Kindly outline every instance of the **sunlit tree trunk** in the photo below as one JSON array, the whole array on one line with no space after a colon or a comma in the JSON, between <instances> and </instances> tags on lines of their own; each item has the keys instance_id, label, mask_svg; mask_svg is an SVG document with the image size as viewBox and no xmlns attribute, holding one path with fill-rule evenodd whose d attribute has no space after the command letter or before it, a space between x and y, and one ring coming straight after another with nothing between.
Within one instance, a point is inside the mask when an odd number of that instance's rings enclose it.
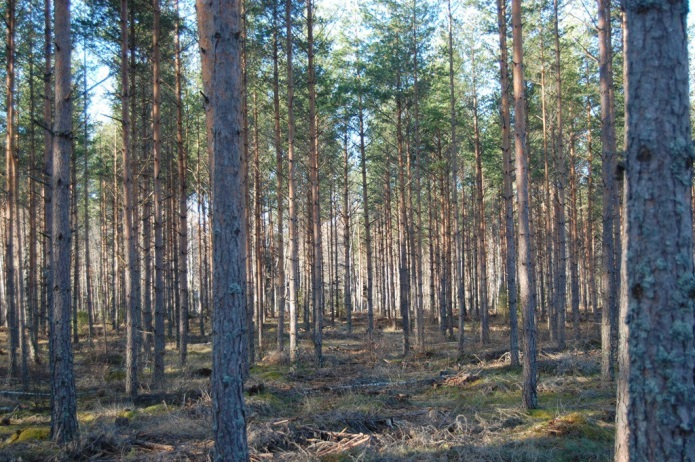
<instances>
[{"instance_id":1,"label":"sunlit tree trunk","mask_svg":"<svg viewBox=\"0 0 695 462\"><path fill-rule=\"evenodd\" d=\"M131 119L129 99L130 87L128 53L129 38L128 21L128 0L121 0L120 14L121 46L121 108L123 175L123 184L124 204L123 237L126 247L125 253L126 259L126 275L125 279L126 299L127 340L126 353L126 394L133 396L137 395L139 383L138 378L139 326L140 313L135 280L138 262L137 255L137 235L134 231L133 219L135 206L134 200L130 137L131 133L130 119Z\"/></svg>"},{"instance_id":2,"label":"sunlit tree trunk","mask_svg":"<svg viewBox=\"0 0 695 462\"><path fill-rule=\"evenodd\" d=\"M512 0L513 50L513 77L515 108L515 141L517 196L517 204L519 216L519 282L520 302L522 306L524 333L524 349L523 368L522 401L525 408L532 409L537 408L537 396L536 385L537 379L536 356L536 329L534 320L536 303L530 223L528 165L525 151L526 145L526 122L525 117L526 111L524 83L521 0Z\"/></svg>"},{"instance_id":3,"label":"sunlit tree trunk","mask_svg":"<svg viewBox=\"0 0 695 462\"><path fill-rule=\"evenodd\" d=\"M293 43L292 20L292 0L286 0L286 6L285 13L287 42L286 46L287 60L287 102L288 120L287 124L288 152L288 188L289 211L290 267L289 290L290 344L290 359L292 363L296 362L298 353L297 334L299 279L299 241L296 188L296 182L295 178L297 166L294 150L294 95L293 72Z\"/></svg>"},{"instance_id":4,"label":"sunlit tree trunk","mask_svg":"<svg viewBox=\"0 0 695 462\"><path fill-rule=\"evenodd\" d=\"M511 153L509 90L509 80L507 40L506 0L497 0L498 23L500 47L500 74L501 98L502 148L504 171L503 188L504 204L506 253L505 258L506 285L510 326L510 350L512 366L519 366L518 335L517 306L516 266L516 244L514 234L513 178Z\"/></svg>"},{"instance_id":5,"label":"sunlit tree trunk","mask_svg":"<svg viewBox=\"0 0 695 462\"><path fill-rule=\"evenodd\" d=\"M319 163L315 85L316 79L314 60L313 22L313 0L307 0L307 19L308 75L309 105L309 127L312 216L314 255L312 273L312 289L313 307L315 319L313 336L314 338L315 362L318 368L323 363L322 350L322 338L324 299L323 282L323 261L320 204Z\"/></svg>"},{"instance_id":6,"label":"sunlit tree trunk","mask_svg":"<svg viewBox=\"0 0 695 462\"><path fill-rule=\"evenodd\" d=\"M243 152L243 136L241 54L241 0L214 0L207 2L197 1L199 39L201 54L208 145L211 169L213 249L213 356L211 384L213 404L213 433L215 442L214 461L245 461L249 458L247 443L243 394L244 358L246 351L246 303L245 288L246 232L244 208L242 156Z\"/></svg>"}]
</instances>

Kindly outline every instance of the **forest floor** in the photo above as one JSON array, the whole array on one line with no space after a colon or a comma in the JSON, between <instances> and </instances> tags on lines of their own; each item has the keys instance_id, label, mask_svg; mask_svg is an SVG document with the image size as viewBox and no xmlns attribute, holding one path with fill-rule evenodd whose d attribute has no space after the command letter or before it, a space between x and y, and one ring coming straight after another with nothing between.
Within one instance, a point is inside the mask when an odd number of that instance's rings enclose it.
<instances>
[{"instance_id":1,"label":"forest floor","mask_svg":"<svg viewBox=\"0 0 695 462\"><path fill-rule=\"evenodd\" d=\"M344 324L324 328L324 368L313 368L313 348L307 335L302 336L300 363L292 369L281 356L272 353L254 366L245 387L249 444L253 461L271 460L294 461L612 461L614 430L614 386L601 384L599 324L583 322L581 341L568 340L568 349L559 352L547 339L547 330L541 325L538 364L539 409L527 413L521 406L521 369L509 366L508 332L502 319L493 320L490 345L480 346L468 323L466 355L457 359L456 342L442 337L435 325L428 326L426 352L401 356L402 332L391 327L386 319L379 319L373 345L366 345L364 318L357 313L353 334L347 334ZM0 461L187 461L207 461L212 457L210 381L211 345L208 338L192 336L187 367L179 367L174 344L168 344L166 393L155 393L144 387L135 401L124 396L124 343L111 334L105 351L102 338L90 348L85 341L76 349L75 365L81 439L64 449L48 441L50 415L49 378L46 366L32 366L31 393L22 394L20 384L7 379L8 352L0 349ZM146 360L143 375L146 384L149 377L151 363ZM6 349L6 331L0 331L0 345ZM268 342L275 338L268 323ZM273 351L270 342L264 351Z\"/></svg>"}]
</instances>

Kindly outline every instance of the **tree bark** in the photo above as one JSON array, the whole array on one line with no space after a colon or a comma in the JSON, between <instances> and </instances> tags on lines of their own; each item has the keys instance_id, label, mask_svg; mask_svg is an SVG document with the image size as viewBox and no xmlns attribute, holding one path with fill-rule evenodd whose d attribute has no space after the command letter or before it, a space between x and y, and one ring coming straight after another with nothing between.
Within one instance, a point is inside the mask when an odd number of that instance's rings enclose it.
<instances>
[{"instance_id":1,"label":"tree bark","mask_svg":"<svg viewBox=\"0 0 695 462\"><path fill-rule=\"evenodd\" d=\"M123 237L127 248L125 252L126 258L126 272L125 283L127 307L126 312L127 327L126 364L126 393L131 396L136 396L138 392L138 366L140 310L135 278L138 273L137 242L137 235L133 221L135 205L134 199L130 136L131 132L130 115L130 88L128 54L129 37L128 24L128 0L121 0L120 14L121 44L121 65L122 137L123 181L124 204Z\"/></svg>"},{"instance_id":2,"label":"tree bark","mask_svg":"<svg viewBox=\"0 0 695 462\"><path fill-rule=\"evenodd\" d=\"M323 361L322 352L322 335L324 302L323 279L323 260L321 228L320 201L319 166L316 102L316 92L315 88L316 78L314 63L313 18L313 0L306 0L307 10L307 19L308 75L309 105L309 120L310 158L313 238L314 254L312 273L312 295L315 320L313 333L314 339L315 361L317 367L321 366Z\"/></svg>"},{"instance_id":3,"label":"tree bark","mask_svg":"<svg viewBox=\"0 0 695 462\"><path fill-rule=\"evenodd\" d=\"M211 166L213 251L213 361L211 383L213 406L213 432L215 441L214 460L219 461L246 461L249 457L247 442L243 394L244 360L247 338L245 333L246 327L246 232L244 208L242 159L243 153L243 102L241 64L241 0L214 0L207 2L199 0L197 6L208 145Z\"/></svg>"},{"instance_id":4,"label":"tree bark","mask_svg":"<svg viewBox=\"0 0 695 462\"><path fill-rule=\"evenodd\" d=\"M693 373L695 369L694 315L695 277L693 265L693 251L691 198L693 151L689 113L687 15L687 1L655 2L633 0L625 2L626 92L626 140L625 225L623 235L620 340L616 429L616 461L658 460L683 461L695 460L695 387Z\"/></svg>"},{"instance_id":5,"label":"tree bark","mask_svg":"<svg viewBox=\"0 0 695 462\"><path fill-rule=\"evenodd\" d=\"M277 350L281 353L284 349L284 336L286 293L285 256L284 247L284 171L281 138L280 121L279 76L279 39L278 10L280 6L279 0L275 0L273 7L273 96L274 118L274 140L276 155L276 166L277 188L276 192L277 212L276 254L275 258L276 276L275 287L278 311L277 328Z\"/></svg>"},{"instance_id":6,"label":"tree bark","mask_svg":"<svg viewBox=\"0 0 695 462\"><path fill-rule=\"evenodd\" d=\"M175 2L177 18L175 22L175 84L176 106L176 122L177 132L176 136L179 183L179 198L178 202L179 216L178 252L179 268L179 293L180 305L179 334L180 338L179 353L179 361L181 365L185 365L187 361L188 336L189 330L188 251L188 219L187 186L187 159L183 136L183 111L182 88L181 82L182 74L179 15L179 4L177 0Z\"/></svg>"},{"instance_id":7,"label":"tree bark","mask_svg":"<svg viewBox=\"0 0 695 462\"><path fill-rule=\"evenodd\" d=\"M55 0L55 37L56 51L55 74L55 120L53 131L53 147L54 161L52 175L52 189L53 193L52 208L53 223L52 236L54 262L52 319L51 326L52 349L51 354L51 439L60 444L70 442L78 436L78 422L76 412L76 401L75 382L73 372L73 354L70 333L70 253L71 249L70 216L70 163L72 144L71 32L70 0Z\"/></svg>"},{"instance_id":8,"label":"tree bark","mask_svg":"<svg viewBox=\"0 0 695 462\"><path fill-rule=\"evenodd\" d=\"M504 169L503 189L504 203L506 252L505 258L506 284L510 327L510 344L511 366L519 366L518 335L517 303L516 268L516 244L514 234L513 178L513 169L511 156L510 116L509 97L509 80L507 38L506 0L497 0L497 5L500 51L501 116L502 128L502 149Z\"/></svg>"},{"instance_id":9,"label":"tree bark","mask_svg":"<svg viewBox=\"0 0 695 462\"><path fill-rule=\"evenodd\" d=\"M296 188L296 173L297 163L294 152L294 95L293 70L292 0L286 0L286 6L285 13L287 42L286 46L287 60L287 100L288 120L287 125L288 151L288 192L290 224L289 229L290 249L290 268L289 291L290 343L290 363L296 363L298 352L297 335L299 280L299 241Z\"/></svg>"},{"instance_id":10,"label":"tree bark","mask_svg":"<svg viewBox=\"0 0 695 462\"><path fill-rule=\"evenodd\" d=\"M359 120L360 152L360 159L362 178L362 197L364 214L365 230L366 263L367 269L367 309L368 313L367 336L369 342L373 342L374 320L373 289L372 244L370 214L370 209L368 197L365 138L364 115L362 88L360 85L358 98L359 112L358 116Z\"/></svg>"},{"instance_id":11,"label":"tree bark","mask_svg":"<svg viewBox=\"0 0 695 462\"><path fill-rule=\"evenodd\" d=\"M512 0L513 48L513 77L515 108L515 143L517 191L517 204L519 216L519 278L520 300L523 312L524 336L523 380L522 389L523 404L526 409L533 409L537 407L536 333L535 320L536 298L534 277L530 222L528 165L525 151L526 145L526 110L524 84L522 29L521 0Z\"/></svg>"},{"instance_id":12,"label":"tree bark","mask_svg":"<svg viewBox=\"0 0 695 462\"><path fill-rule=\"evenodd\" d=\"M602 315L601 328L602 352L601 375L604 381L614 380L617 348L616 340L617 336L618 286L615 257L614 229L616 220L614 211L617 203L617 194L615 176L616 162L615 113L612 95L613 79L612 61L613 57L611 38L611 0L598 0L599 67L601 110L601 121L603 196L602 221Z\"/></svg>"},{"instance_id":13,"label":"tree bark","mask_svg":"<svg viewBox=\"0 0 695 462\"><path fill-rule=\"evenodd\" d=\"M154 17L153 40L153 108L152 114L153 120L153 172L154 180L153 193L154 215L154 244L155 250L154 273L154 290L155 294L154 315L154 364L152 381L154 386L158 388L163 388L165 378L164 369L165 343L164 320L165 316L164 285L164 253L162 207L161 186L161 123L160 108L161 102L160 83L160 49L159 45L161 31L159 23L161 14L160 0L153 0ZM179 19L177 12L177 24Z\"/></svg>"}]
</instances>

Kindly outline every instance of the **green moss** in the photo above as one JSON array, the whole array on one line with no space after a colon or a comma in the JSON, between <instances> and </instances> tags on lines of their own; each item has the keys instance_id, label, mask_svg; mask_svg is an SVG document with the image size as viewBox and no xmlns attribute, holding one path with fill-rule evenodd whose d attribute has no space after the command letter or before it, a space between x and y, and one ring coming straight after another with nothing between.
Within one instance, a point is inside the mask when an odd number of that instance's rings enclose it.
<instances>
[{"instance_id":1,"label":"green moss","mask_svg":"<svg viewBox=\"0 0 695 462\"><path fill-rule=\"evenodd\" d=\"M122 417L133 420L132 419L138 416L139 412L138 410L133 410L127 409L119 413L118 417Z\"/></svg>"},{"instance_id":2,"label":"green moss","mask_svg":"<svg viewBox=\"0 0 695 462\"><path fill-rule=\"evenodd\" d=\"M142 410L143 413L150 414L161 414L169 411L170 408L166 405L166 404L162 403L160 404L154 405L147 407Z\"/></svg>"},{"instance_id":3,"label":"green moss","mask_svg":"<svg viewBox=\"0 0 695 462\"><path fill-rule=\"evenodd\" d=\"M50 437L50 427L26 427L25 429L19 430L6 441L6 444L11 444L29 441L39 441L48 440Z\"/></svg>"},{"instance_id":4,"label":"green moss","mask_svg":"<svg viewBox=\"0 0 695 462\"><path fill-rule=\"evenodd\" d=\"M554 414L545 409L534 409L528 411L528 415L535 419L544 420L549 420L553 418Z\"/></svg>"}]
</instances>

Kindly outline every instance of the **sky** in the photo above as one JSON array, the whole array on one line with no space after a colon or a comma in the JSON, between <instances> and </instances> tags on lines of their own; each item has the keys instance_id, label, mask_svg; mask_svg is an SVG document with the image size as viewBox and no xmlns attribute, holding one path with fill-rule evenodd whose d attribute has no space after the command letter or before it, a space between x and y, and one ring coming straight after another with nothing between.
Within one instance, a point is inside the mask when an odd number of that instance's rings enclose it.
<instances>
[{"instance_id":1,"label":"sky","mask_svg":"<svg viewBox=\"0 0 695 462\"><path fill-rule=\"evenodd\" d=\"M90 118L100 123L110 120L111 104L115 81L114 77L108 78L109 71L106 66L100 66L88 76L88 87L104 81L101 85L95 87L90 96ZM361 0L316 0L316 6L325 17L336 19L335 24L339 23L343 19L357 16ZM182 2L185 17L190 21L195 21L191 0ZM688 21L689 28L693 30L695 23L695 0L689 0L690 10ZM95 56L87 56L91 66L98 62ZM78 47L76 53L82 56L82 50ZM592 4L595 0L587 0L587 4ZM695 37L689 37L692 44ZM188 9L185 4L190 4ZM691 55L691 63L693 58Z\"/></svg>"}]
</instances>

